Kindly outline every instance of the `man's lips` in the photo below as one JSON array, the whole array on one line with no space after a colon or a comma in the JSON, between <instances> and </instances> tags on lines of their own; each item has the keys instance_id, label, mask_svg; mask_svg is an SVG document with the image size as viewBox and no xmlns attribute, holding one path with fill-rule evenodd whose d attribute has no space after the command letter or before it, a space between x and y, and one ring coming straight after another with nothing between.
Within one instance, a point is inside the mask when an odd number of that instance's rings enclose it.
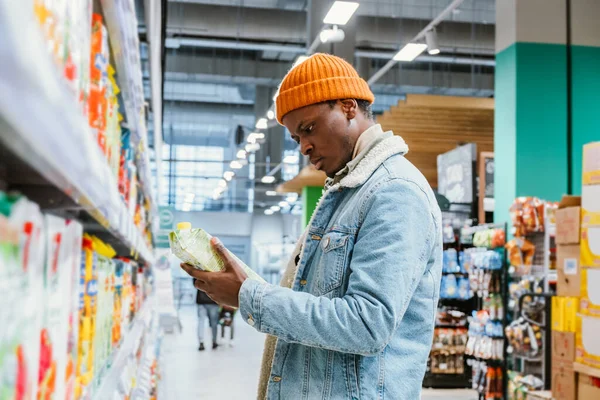
<instances>
[{"instance_id":1,"label":"man's lips","mask_svg":"<svg viewBox=\"0 0 600 400\"><path fill-rule=\"evenodd\" d=\"M315 167L318 171L321 168L323 159L321 158L317 158L313 160L311 160L311 162Z\"/></svg>"}]
</instances>

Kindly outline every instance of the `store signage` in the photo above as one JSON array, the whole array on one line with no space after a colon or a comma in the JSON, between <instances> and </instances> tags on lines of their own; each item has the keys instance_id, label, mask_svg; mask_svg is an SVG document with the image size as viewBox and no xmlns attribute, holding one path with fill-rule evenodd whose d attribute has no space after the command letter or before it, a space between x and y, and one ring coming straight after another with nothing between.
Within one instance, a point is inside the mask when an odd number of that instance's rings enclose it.
<instances>
[{"instance_id":1,"label":"store signage","mask_svg":"<svg viewBox=\"0 0 600 400\"><path fill-rule=\"evenodd\" d=\"M468 144L459 147L446 153L437 156L438 178L438 192L446 197L452 203L457 203L468 204L474 202L474 189L473 166L476 156L476 144Z\"/></svg>"},{"instance_id":2,"label":"store signage","mask_svg":"<svg viewBox=\"0 0 600 400\"><path fill-rule=\"evenodd\" d=\"M155 247L160 248L169 248L169 243L168 236L170 232L174 229L174 212L173 208L169 207L159 207L159 229L156 233L155 238Z\"/></svg>"}]
</instances>

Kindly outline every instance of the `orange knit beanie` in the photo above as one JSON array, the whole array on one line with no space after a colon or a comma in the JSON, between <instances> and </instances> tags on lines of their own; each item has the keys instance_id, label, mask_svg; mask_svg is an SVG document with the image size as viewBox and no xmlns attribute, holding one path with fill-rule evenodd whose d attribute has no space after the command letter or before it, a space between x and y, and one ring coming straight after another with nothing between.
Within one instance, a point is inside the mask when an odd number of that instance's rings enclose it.
<instances>
[{"instance_id":1,"label":"orange knit beanie","mask_svg":"<svg viewBox=\"0 0 600 400\"><path fill-rule=\"evenodd\" d=\"M373 104L374 96L366 81L361 78L351 64L339 57L330 54L316 53L298 65L292 68L284 78L280 86L276 101L276 108L277 120L281 125L284 116L291 111L310 105L330 100L349 99L366 100Z\"/></svg>"}]
</instances>

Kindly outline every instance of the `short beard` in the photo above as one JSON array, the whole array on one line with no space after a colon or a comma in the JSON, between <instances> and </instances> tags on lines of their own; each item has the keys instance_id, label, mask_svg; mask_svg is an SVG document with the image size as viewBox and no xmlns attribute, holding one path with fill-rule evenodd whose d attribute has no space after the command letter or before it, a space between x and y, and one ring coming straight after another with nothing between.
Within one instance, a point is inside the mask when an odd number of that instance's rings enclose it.
<instances>
[{"instance_id":1,"label":"short beard","mask_svg":"<svg viewBox=\"0 0 600 400\"><path fill-rule=\"evenodd\" d=\"M355 144L353 145L351 141L351 136L347 135L342 143L342 147L344 151L345 156L340 165L338 165L334 172L326 174L330 178L334 178L337 173L346 167L347 164L352 160L352 156L354 151Z\"/></svg>"}]
</instances>

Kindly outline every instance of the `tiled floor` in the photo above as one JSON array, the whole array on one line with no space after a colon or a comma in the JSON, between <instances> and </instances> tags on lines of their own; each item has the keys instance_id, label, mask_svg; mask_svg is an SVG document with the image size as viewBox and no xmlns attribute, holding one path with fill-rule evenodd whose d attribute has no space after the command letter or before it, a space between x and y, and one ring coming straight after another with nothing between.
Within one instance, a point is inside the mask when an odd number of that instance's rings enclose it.
<instances>
[{"instance_id":1,"label":"tiled floor","mask_svg":"<svg viewBox=\"0 0 600 400\"><path fill-rule=\"evenodd\" d=\"M199 353L196 335L197 321L195 307L183 307L179 314L183 328L181 333L166 336L163 342L163 352L166 366L162 372L169 395L167 400L211 400L215 399L240 400L255 399L264 336L251 328L240 319L236 321L236 339L234 347L222 346L213 351L209 349ZM469 390L430 390L423 390L422 400L444 399L449 400L476 400L478 396ZM211 337L207 328L206 337Z\"/></svg>"}]
</instances>

